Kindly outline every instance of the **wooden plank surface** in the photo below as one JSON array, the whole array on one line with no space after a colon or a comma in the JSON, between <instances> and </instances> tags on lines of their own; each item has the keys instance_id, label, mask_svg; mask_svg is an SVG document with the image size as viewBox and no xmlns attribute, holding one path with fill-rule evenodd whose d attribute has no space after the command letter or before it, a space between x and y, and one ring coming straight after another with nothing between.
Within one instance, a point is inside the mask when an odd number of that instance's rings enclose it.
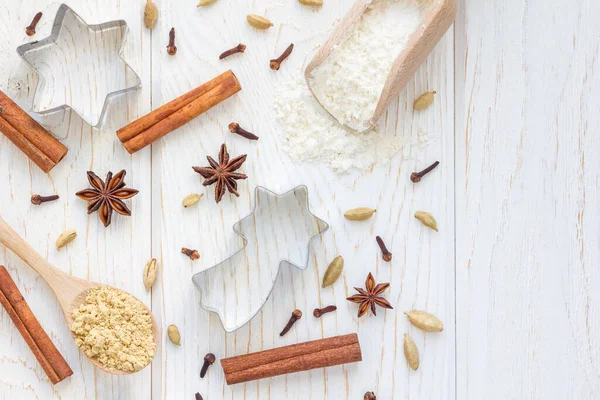
<instances>
[{"instance_id":1,"label":"wooden plank surface","mask_svg":"<svg viewBox=\"0 0 600 400\"><path fill-rule=\"evenodd\" d=\"M164 334L153 366L134 376L114 378L94 369L77 351L51 292L38 276L6 249L0 247L0 263L6 265L42 323L76 372L70 380L53 388L4 312L0 321L0 398L182 399L199 392L207 399L360 399L367 390L390 399L568 398L591 399L600 389L598 338L599 318L597 289L600 277L594 263L600 252L598 233L598 128L600 38L595 27L600 6L590 0L573 3L550 1L462 2L457 22L387 112L382 125L386 135L403 135L410 144L389 164L339 177L320 165L294 165L284 151L271 102L280 86L296 76L353 1L328 1L318 10L279 0L218 0L212 7L196 9L193 0L159 0L160 19L152 34L142 26L143 1L109 0L99 3L74 0L68 4L91 24L124 18L131 30L124 56L143 80L143 89L111 102L108 121L101 130L93 130L74 114L55 115L41 121L71 149L66 159L47 176L0 135L0 214L38 250L63 271L126 289L150 304L162 328L175 323L182 332L182 347L173 347ZM312 212L331 224L332 230L312 246L308 270L284 268L265 308L245 328L225 334L217 316L203 310L190 276L225 259L242 245L230 227L253 208L253 187L259 184L281 193L299 184L307 184ZM363 352L363 362L227 387L218 361L202 380L198 378L204 354L210 351L221 358L357 331ZM115 136L116 129L231 67L243 85L243 92L147 149L130 157ZM19 60L14 48L28 40L23 30L35 13L51 5L49 0L0 0L3 15L0 69L0 88L23 106L30 104L35 78ZM88 186L84 171L93 170L102 175L126 168L128 185L141 191L131 202L133 217L116 217L110 228L104 229L95 215L85 216L85 203L73 194ZM233 155L248 153L243 170L250 178L240 183L241 198L226 196L219 205L190 166L204 164L206 155L215 156L224 141ZM357 306L344 301L354 286L362 286L369 270L378 282L392 283L385 295L395 309L356 319ZM409 325L402 312L414 308L432 311L446 323L443 334L425 334ZM329 262L339 253L347 259L344 275L332 288L320 289L319 283ZM410 332L421 352L421 368L410 372L402 352L403 333ZM362 225L343 221L343 211L353 206L376 206L378 216ZM159 259L160 277L150 296L141 281L142 267L151 256ZM424 113L412 113L413 98L426 90L437 90L435 104ZM252 31L244 20L248 12L268 16L276 25L267 32ZM437 217L440 233L423 229L411 215L421 208ZM416 186L408 181L409 173L438 159L441 167ZM53 248L56 237L66 228L76 228L80 236L60 253ZM296 50L277 73L270 70L267 63L293 41ZM262 137L257 143L229 134L227 123L235 121ZM29 204L31 193L59 193L60 201L38 207ZM382 262L373 236L381 234L395 256L391 264ZM305 314L286 337L277 336L295 307ZM241 42L249 46L246 53L219 62L219 53ZM182 209L180 199L193 191L206 194L196 208ZM179 52L174 58L166 54L168 29L176 27ZM312 308L336 303L338 311L319 320L312 318ZM55 11L46 12L35 39L46 37ZM182 246L199 249L202 258L193 263L179 252ZM427 147L417 143L423 132L431 138Z\"/></svg>"},{"instance_id":2,"label":"wooden plank surface","mask_svg":"<svg viewBox=\"0 0 600 400\"><path fill-rule=\"evenodd\" d=\"M141 280L144 264L151 255L151 198L150 151L133 158L119 145L114 132L129 119L148 112L150 108L150 69L149 36L141 21L139 9L114 2L109 8L107 4L79 1L69 4L89 23L99 23L123 18L128 21L131 33L123 55L143 78L145 88L110 103L108 113L112 116L101 130L92 129L73 113L60 114L39 120L70 149L65 159L46 176L4 137L0 135L0 215L41 254L62 270L79 277L109 284L127 290L150 305L150 299ZM12 323L3 313L0 322L0 371L0 398L45 399L57 398L120 399L151 397L151 370L147 369L135 375L117 378L95 369L78 350L65 323L57 301L47 285L31 269L3 246L0 250L0 263L6 265L40 322L72 367L75 375L56 386L52 386ZM3 1L0 5L3 23L0 28L5 39L0 45L3 57L0 63L1 89L27 109L31 102L36 78L18 58L15 48L29 39L23 31L37 11L43 10L45 14L33 39L41 39L49 34L58 5L37 1ZM127 169L127 185L141 192L129 202L133 213L131 218L114 216L111 226L105 229L95 213L87 217L86 203L75 196L76 191L89 187L85 171L92 170L104 178L109 170L116 172ZM54 242L65 229L77 229L78 237L66 247L57 252ZM39 206L32 205L29 200L32 193L60 194L60 201Z\"/></svg>"},{"instance_id":3,"label":"wooden plank surface","mask_svg":"<svg viewBox=\"0 0 600 400\"><path fill-rule=\"evenodd\" d=\"M598 2L586 0L575 3L509 0L484 2L470 1L460 10L456 28L456 121L457 355L457 399L597 399L600 388L600 353L598 342L600 323L600 300L597 295L600 279L597 261L600 255L598 192L600 162L596 154L600 146L599 130L600 42L596 19L600 12Z\"/></svg>"}]
</instances>

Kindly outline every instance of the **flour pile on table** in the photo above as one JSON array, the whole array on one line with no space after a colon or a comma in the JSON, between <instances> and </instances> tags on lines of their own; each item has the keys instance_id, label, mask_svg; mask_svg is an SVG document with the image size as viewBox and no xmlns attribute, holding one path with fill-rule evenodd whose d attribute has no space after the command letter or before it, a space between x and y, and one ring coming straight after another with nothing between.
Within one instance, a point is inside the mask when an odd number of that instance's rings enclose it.
<instances>
[{"instance_id":1,"label":"flour pile on table","mask_svg":"<svg viewBox=\"0 0 600 400\"><path fill-rule=\"evenodd\" d=\"M286 151L295 162L315 161L326 164L339 173L354 168L363 170L368 169L376 162L382 162L388 160L404 146L404 137L394 136L382 136L377 129L366 134L351 132L342 127L335 119L324 110L311 94L305 82L297 78L286 85L276 98L275 107L277 118L283 132Z\"/></svg>"}]
</instances>

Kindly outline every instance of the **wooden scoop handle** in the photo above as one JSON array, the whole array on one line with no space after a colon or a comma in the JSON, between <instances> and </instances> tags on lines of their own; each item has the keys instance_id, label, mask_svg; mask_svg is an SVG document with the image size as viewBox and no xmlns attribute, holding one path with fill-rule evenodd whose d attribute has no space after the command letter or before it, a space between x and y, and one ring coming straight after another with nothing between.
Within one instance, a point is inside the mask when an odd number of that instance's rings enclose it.
<instances>
[{"instance_id":1,"label":"wooden scoop handle","mask_svg":"<svg viewBox=\"0 0 600 400\"><path fill-rule=\"evenodd\" d=\"M0 243L7 247L32 268L44 279L57 295L62 304L62 297L59 295L60 289L72 285L71 282L74 278L55 268L40 255L15 231L0 217Z\"/></svg>"}]
</instances>

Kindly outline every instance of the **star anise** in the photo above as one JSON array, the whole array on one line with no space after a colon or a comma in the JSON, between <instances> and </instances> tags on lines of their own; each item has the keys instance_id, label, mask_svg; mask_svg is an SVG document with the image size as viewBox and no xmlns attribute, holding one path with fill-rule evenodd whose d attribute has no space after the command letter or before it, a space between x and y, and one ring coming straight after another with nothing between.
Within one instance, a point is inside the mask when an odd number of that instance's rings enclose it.
<instances>
[{"instance_id":1,"label":"star anise","mask_svg":"<svg viewBox=\"0 0 600 400\"><path fill-rule=\"evenodd\" d=\"M347 298L348 301L360 304L358 312L358 318L362 317L370 307L373 314L376 315L376 305L388 309L393 309L389 302L384 298L377 295L381 294L391 285L388 283L382 283L377 285L371 273L369 273L365 283L366 290L355 287L354 289L360 293Z\"/></svg>"},{"instance_id":2,"label":"star anise","mask_svg":"<svg viewBox=\"0 0 600 400\"><path fill-rule=\"evenodd\" d=\"M226 145L222 144L219 154L219 160L218 164L211 156L206 156L211 167L192 167L194 171L202 175L205 179L202 185L209 186L216 182L215 195L216 203L220 202L226 190L234 194L239 197L237 190L237 184L236 180L247 179L247 175L234 172L242 166L246 159L247 155L242 155L230 160Z\"/></svg>"},{"instance_id":3,"label":"star anise","mask_svg":"<svg viewBox=\"0 0 600 400\"><path fill-rule=\"evenodd\" d=\"M105 227L110 225L113 210L122 215L130 216L131 212L122 200L131 198L139 192L134 189L125 188L126 184L124 180L127 171L123 170L113 176L112 171L107 174L106 181L102 181L93 171L87 171L88 180L92 188L83 190L76 193L78 197L89 202L87 209L89 214L99 210L99 217Z\"/></svg>"}]
</instances>

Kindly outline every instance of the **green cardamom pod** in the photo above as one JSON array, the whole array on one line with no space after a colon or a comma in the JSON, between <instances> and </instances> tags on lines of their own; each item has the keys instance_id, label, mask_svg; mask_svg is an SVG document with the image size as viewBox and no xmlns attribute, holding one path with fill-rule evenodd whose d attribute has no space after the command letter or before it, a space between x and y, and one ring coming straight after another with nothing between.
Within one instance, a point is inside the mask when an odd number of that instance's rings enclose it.
<instances>
[{"instance_id":1,"label":"green cardamom pod","mask_svg":"<svg viewBox=\"0 0 600 400\"><path fill-rule=\"evenodd\" d=\"M158 267L157 263L157 259L153 258L145 265L143 276L143 281L147 291L150 291L155 282L157 278Z\"/></svg>"},{"instance_id":2,"label":"green cardamom pod","mask_svg":"<svg viewBox=\"0 0 600 400\"><path fill-rule=\"evenodd\" d=\"M418 349L414 341L409 335L405 333L404 336L404 353L407 360L411 369L417 370L419 366L419 354Z\"/></svg>"},{"instance_id":3,"label":"green cardamom pod","mask_svg":"<svg viewBox=\"0 0 600 400\"><path fill-rule=\"evenodd\" d=\"M417 310L413 310L405 313L411 323L417 327L427 332L439 332L443 331L443 323L434 315L423 311Z\"/></svg>"},{"instance_id":4,"label":"green cardamom pod","mask_svg":"<svg viewBox=\"0 0 600 400\"><path fill-rule=\"evenodd\" d=\"M429 213L422 211L417 211L414 215L415 218L421 221L424 225L437 232L438 232L437 222L436 221L434 217Z\"/></svg>"},{"instance_id":5,"label":"green cardamom pod","mask_svg":"<svg viewBox=\"0 0 600 400\"><path fill-rule=\"evenodd\" d=\"M365 207L358 207L360 208L350 209L344 213L344 217L349 220L356 221L364 221L370 219L377 210Z\"/></svg>"},{"instance_id":6,"label":"green cardamom pod","mask_svg":"<svg viewBox=\"0 0 600 400\"><path fill-rule=\"evenodd\" d=\"M158 18L158 10L156 6L153 2L152 0L147 0L147 3L145 9L144 16L144 20L146 27L150 29L154 28Z\"/></svg>"},{"instance_id":7,"label":"green cardamom pod","mask_svg":"<svg viewBox=\"0 0 600 400\"><path fill-rule=\"evenodd\" d=\"M199 194L193 193L184 198L182 202L183 207L187 208L199 202L200 200L203 196L203 194Z\"/></svg>"},{"instance_id":8,"label":"green cardamom pod","mask_svg":"<svg viewBox=\"0 0 600 400\"><path fill-rule=\"evenodd\" d=\"M74 240L77 236L77 232L76 231L71 229L66 231L62 233L56 241L56 249L59 250L67 244Z\"/></svg>"},{"instance_id":9,"label":"green cardamom pod","mask_svg":"<svg viewBox=\"0 0 600 400\"><path fill-rule=\"evenodd\" d=\"M337 256L330 264L327 269L324 275L323 279L322 288L332 285L340 276L342 272L344 265L344 261L341 256Z\"/></svg>"},{"instance_id":10,"label":"green cardamom pod","mask_svg":"<svg viewBox=\"0 0 600 400\"><path fill-rule=\"evenodd\" d=\"M171 342L176 345L179 346L181 345L181 337L178 328L174 325L170 325L167 330L168 336Z\"/></svg>"},{"instance_id":11,"label":"green cardamom pod","mask_svg":"<svg viewBox=\"0 0 600 400\"><path fill-rule=\"evenodd\" d=\"M432 92L427 92L423 94L416 99L414 103L414 109L417 110L423 110L427 108L432 104L434 100L434 95L437 93L434 91L430 91Z\"/></svg>"},{"instance_id":12,"label":"green cardamom pod","mask_svg":"<svg viewBox=\"0 0 600 400\"><path fill-rule=\"evenodd\" d=\"M214 3L215 3L216 0L200 0L197 6L197 7L201 7L210 5Z\"/></svg>"}]
</instances>

